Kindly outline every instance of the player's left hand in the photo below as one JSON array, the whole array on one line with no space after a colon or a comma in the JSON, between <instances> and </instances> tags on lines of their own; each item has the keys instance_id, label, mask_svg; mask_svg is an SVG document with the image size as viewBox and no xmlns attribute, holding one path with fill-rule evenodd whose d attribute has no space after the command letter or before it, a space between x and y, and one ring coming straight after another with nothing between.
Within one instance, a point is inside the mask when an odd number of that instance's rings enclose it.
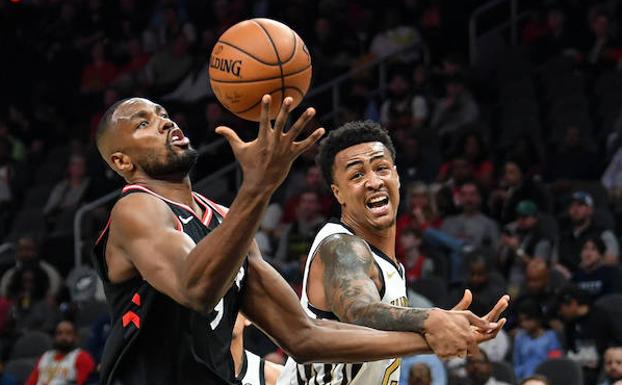
<instances>
[{"instance_id":1,"label":"player's left hand","mask_svg":"<svg viewBox=\"0 0 622 385\"><path fill-rule=\"evenodd\" d=\"M499 319L501 315L507 308L509 306L510 296L506 294L500 298L490 312L486 314L483 318L490 322L497 322L498 326L492 331L484 331L474 326L471 326L471 330L474 338L474 344L468 347L468 354L475 354L479 353L478 344L495 338L507 321L505 318ZM467 310L472 301L472 294L470 290L466 289L462 299L460 301L452 310Z\"/></svg>"}]
</instances>

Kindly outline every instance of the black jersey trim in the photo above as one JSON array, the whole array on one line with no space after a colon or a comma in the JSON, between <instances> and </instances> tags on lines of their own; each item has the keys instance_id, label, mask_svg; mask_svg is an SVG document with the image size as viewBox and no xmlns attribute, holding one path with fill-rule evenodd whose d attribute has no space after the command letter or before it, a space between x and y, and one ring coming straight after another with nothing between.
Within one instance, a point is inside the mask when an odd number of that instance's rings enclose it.
<instances>
[{"instance_id":1,"label":"black jersey trim","mask_svg":"<svg viewBox=\"0 0 622 385\"><path fill-rule=\"evenodd\" d=\"M260 385L265 385L265 361L262 357L260 360L259 373L259 377Z\"/></svg>"},{"instance_id":2,"label":"black jersey trim","mask_svg":"<svg viewBox=\"0 0 622 385\"><path fill-rule=\"evenodd\" d=\"M202 218L190 207L186 205L169 199L141 185L137 185L128 185L123 188L122 192L125 193L129 191L141 191L146 192L164 201L182 208L186 210L196 217L199 221L203 223Z\"/></svg>"},{"instance_id":3,"label":"black jersey trim","mask_svg":"<svg viewBox=\"0 0 622 385\"><path fill-rule=\"evenodd\" d=\"M240 372L235 378L236 381L241 381L246 375L248 368L248 359L246 350L243 350L242 358L243 360L241 368L240 367Z\"/></svg>"},{"instance_id":4,"label":"black jersey trim","mask_svg":"<svg viewBox=\"0 0 622 385\"><path fill-rule=\"evenodd\" d=\"M338 317L332 312L319 309L315 307L309 302L307 304L308 309L319 318L322 319L334 320L339 321Z\"/></svg>"}]
</instances>

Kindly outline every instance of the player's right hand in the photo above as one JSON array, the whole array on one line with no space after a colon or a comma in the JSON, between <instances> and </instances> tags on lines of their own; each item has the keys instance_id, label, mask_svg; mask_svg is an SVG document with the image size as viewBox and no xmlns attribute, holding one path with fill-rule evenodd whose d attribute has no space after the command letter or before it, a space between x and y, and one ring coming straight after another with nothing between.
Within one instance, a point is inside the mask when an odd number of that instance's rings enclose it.
<instances>
[{"instance_id":1,"label":"player's right hand","mask_svg":"<svg viewBox=\"0 0 622 385\"><path fill-rule=\"evenodd\" d=\"M272 192L282 183L288 173L292 163L298 156L310 148L324 133L324 128L319 128L302 141L295 141L296 138L315 114L314 108L308 108L291 127L287 132L283 131L292 107L292 98L288 96L284 99L273 126L269 118L269 112L271 100L270 95L264 95L261 101L262 105L258 135L256 139L250 142L243 142L232 128L221 126L216 128L216 132L227 139L243 171L244 177L244 183L255 188L263 189Z\"/></svg>"},{"instance_id":2,"label":"player's right hand","mask_svg":"<svg viewBox=\"0 0 622 385\"><path fill-rule=\"evenodd\" d=\"M499 329L499 323L492 321L492 318L479 317L467 310L446 310L436 308L429 310L428 317L424 324L425 331L424 335L428 344L435 354L442 358L456 357L466 357L467 353L474 350L479 342L478 334L473 331L477 330L478 333L487 334L493 333Z\"/></svg>"}]
</instances>

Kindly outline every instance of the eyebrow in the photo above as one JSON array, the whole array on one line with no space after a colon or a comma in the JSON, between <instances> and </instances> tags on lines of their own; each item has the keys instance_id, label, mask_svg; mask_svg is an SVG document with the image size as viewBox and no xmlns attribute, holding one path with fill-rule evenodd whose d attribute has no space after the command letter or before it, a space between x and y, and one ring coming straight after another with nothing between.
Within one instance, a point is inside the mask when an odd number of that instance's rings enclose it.
<instances>
[{"instance_id":1,"label":"eyebrow","mask_svg":"<svg viewBox=\"0 0 622 385\"><path fill-rule=\"evenodd\" d=\"M362 164L363 162L362 160L356 159L357 160L353 160L347 163L345 169L347 170L352 167L359 164ZM370 159L370 163L378 159L386 157L385 156L384 151L381 153L377 153L379 154L373 155Z\"/></svg>"}]
</instances>

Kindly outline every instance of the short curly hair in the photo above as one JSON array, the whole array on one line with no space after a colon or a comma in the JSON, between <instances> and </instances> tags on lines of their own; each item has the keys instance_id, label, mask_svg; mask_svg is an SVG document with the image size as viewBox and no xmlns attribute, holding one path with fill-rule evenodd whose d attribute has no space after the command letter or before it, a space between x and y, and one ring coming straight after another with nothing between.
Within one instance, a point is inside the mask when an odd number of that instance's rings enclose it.
<instances>
[{"instance_id":1,"label":"short curly hair","mask_svg":"<svg viewBox=\"0 0 622 385\"><path fill-rule=\"evenodd\" d=\"M370 120L348 122L330 132L326 138L321 141L316 161L327 184L330 185L333 183L333 167L336 154L347 148L358 144L372 142L381 142L389 151L393 161L395 161L396 153L393 143L387 131L378 123Z\"/></svg>"}]
</instances>

